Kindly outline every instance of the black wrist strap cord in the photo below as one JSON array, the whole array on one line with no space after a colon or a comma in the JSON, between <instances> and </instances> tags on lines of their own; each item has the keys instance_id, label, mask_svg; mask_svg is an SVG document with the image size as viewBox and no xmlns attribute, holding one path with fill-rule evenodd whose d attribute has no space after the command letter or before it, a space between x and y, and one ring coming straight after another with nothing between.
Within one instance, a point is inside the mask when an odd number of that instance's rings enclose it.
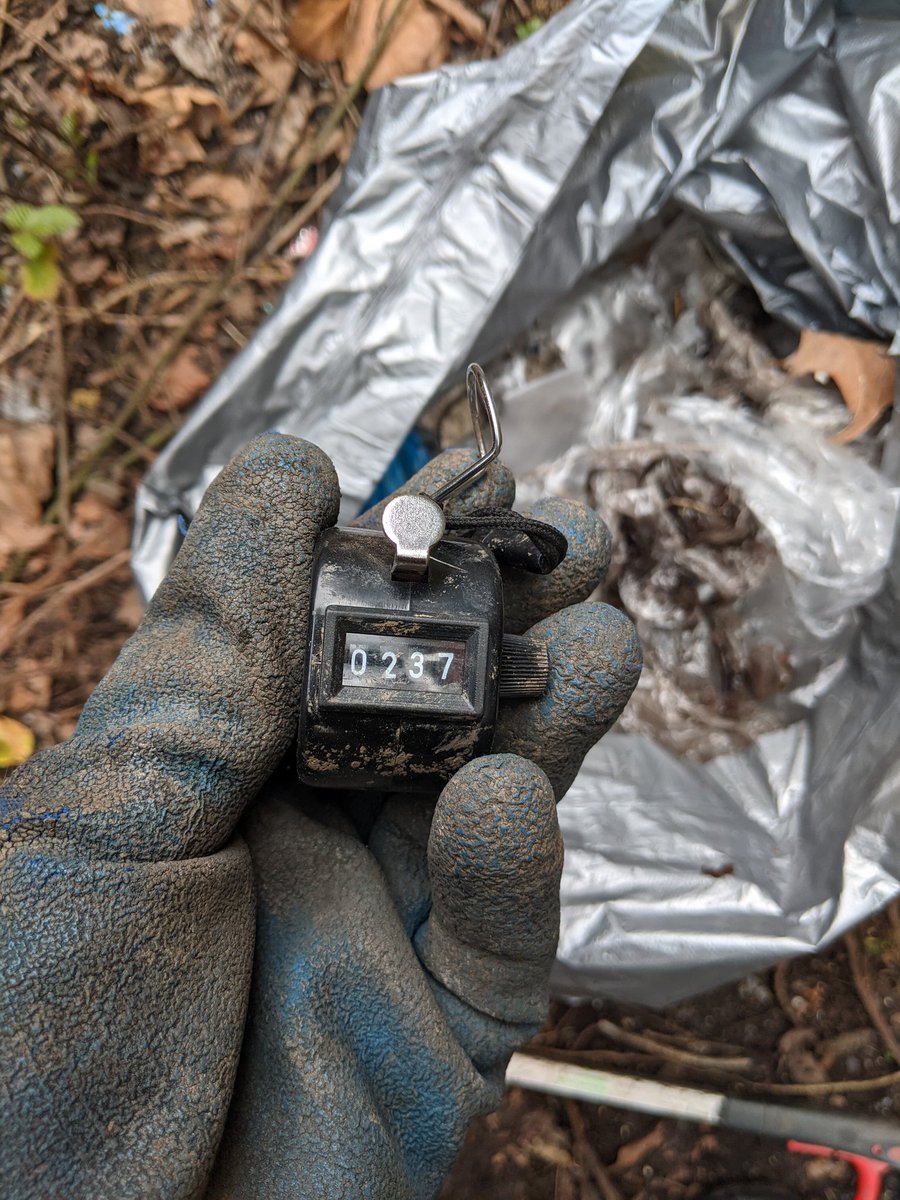
<instances>
[{"instance_id":1,"label":"black wrist strap cord","mask_svg":"<svg viewBox=\"0 0 900 1200\"><path fill-rule=\"evenodd\" d=\"M500 564L542 575L550 574L564 559L568 550L568 543L565 535L551 525L510 510L499 508L482 508L466 514L446 515L447 530L480 542L490 549Z\"/></svg>"}]
</instances>

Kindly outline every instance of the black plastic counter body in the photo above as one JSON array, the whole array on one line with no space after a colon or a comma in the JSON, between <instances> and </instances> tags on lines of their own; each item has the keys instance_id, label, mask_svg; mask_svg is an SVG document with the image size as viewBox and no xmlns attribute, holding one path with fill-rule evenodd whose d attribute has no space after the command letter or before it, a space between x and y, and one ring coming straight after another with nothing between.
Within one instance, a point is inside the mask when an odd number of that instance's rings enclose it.
<instances>
[{"instance_id":1,"label":"black plastic counter body","mask_svg":"<svg viewBox=\"0 0 900 1200\"><path fill-rule=\"evenodd\" d=\"M308 661L299 731L298 774L308 785L426 792L440 787L470 759L490 751L497 717L501 647L503 643L503 603L499 570L493 554L479 543L446 536L436 545L424 580L404 583L391 578L395 548L381 532L333 527L318 538L313 563Z\"/></svg>"}]
</instances>

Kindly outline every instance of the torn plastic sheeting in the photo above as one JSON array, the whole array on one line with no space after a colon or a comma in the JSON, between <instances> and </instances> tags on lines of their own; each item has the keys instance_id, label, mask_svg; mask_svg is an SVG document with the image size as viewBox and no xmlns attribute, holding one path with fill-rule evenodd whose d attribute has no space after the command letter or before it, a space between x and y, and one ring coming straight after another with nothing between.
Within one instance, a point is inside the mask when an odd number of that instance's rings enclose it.
<instances>
[{"instance_id":1,"label":"torn plastic sheeting","mask_svg":"<svg viewBox=\"0 0 900 1200\"><path fill-rule=\"evenodd\" d=\"M402 81L372 97L346 177L316 251L291 284L277 312L217 383L148 475L139 495L134 564L145 592L153 592L178 544L176 510L193 511L213 474L252 434L273 426L314 440L333 455L350 512L369 495L419 411L474 357L487 358L607 259L667 205L697 212L750 278L768 308L791 322L896 337L900 321L900 249L888 215L900 205L890 81L900 58L900 20L869 18L873 5L807 0L628 4L578 0L505 58ZM607 992L660 1003L817 942L871 911L897 888L897 831L884 814L897 782L885 763L885 747L896 744L886 683L871 655L848 663L808 720L761 737L749 752L694 766L638 739L615 734L594 751L561 812L569 845L557 987L587 995ZM742 884L697 876L703 832L721 827L722 793L745 816L734 844L751 865ZM764 836L778 814L791 814L779 829L795 852L782 884L762 871L774 844ZM603 830L608 795L621 801L614 841L585 841L591 828ZM663 868L672 827L693 855ZM839 773L838 749L854 755Z\"/></svg>"},{"instance_id":2,"label":"torn plastic sheeting","mask_svg":"<svg viewBox=\"0 0 900 1200\"><path fill-rule=\"evenodd\" d=\"M527 362L514 355L498 378L504 400L507 457L528 500L546 491L576 499L588 494L615 530L621 513L633 524L654 523L655 558L619 558L628 539L619 535L614 584L638 626L645 648L645 672L617 730L592 751L558 812L566 844L560 949L552 983L558 993L576 997L600 993L663 1004L833 938L897 892L900 872L899 770L895 748L900 737L900 648L891 568L899 498L891 452L900 421L857 447L835 446L828 440L845 422L842 405L824 389L777 371L766 346L725 312L720 298L733 292L731 273L707 253L694 222L682 216L664 231L644 260L599 272L538 323L529 337L563 367L523 385ZM761 560L739 538L709 545L713 560L697 561L704 545L696 525L686 548L671 542L670 498L649 487L655 464L675 459L685 465L676 493L705 509L702 493L684 487L685 478L719 480L733 488L761 529ZM738 667L726 650L736 635L746 650L768 646L791 662L788 676L766 700L735 710L740 695L707 671L718 656ZM652 577L659 564L693 568L710 595L683 613L685 580L669 595L654 596ZM554 429L568 421L569 449L548 438L543 462L534 461L538 405L550 408ZM704 761L685 762L672 748Z\"/></svg>"},{"instance_id":3,"label":"torn plastic sheeting","mask_svg":"<svg viewBox=\"0 0 900 1200\"><path fill-rule=\"evenodd\" d=\"M829 940L890 899L900 887L900 766L898 762L900 663L895 629L898 596L890 583L875 603L888 571L896 523L897 492L882 475L802 427L768 426L723 402L692 396L674 400L647 415L653 438L689 452L691 443L737 486L775 544L787 590L750 592L747 625L763 638L775 628L802 683L784 698L797 708L788 727L760 734L748 750L699 763L685 762L645 737L613 733L593 749L559 811L566 846L561 939L553 986L564 994L606 993L636 999L636 965L641 964L655 1004L668 1002Z\"/></svg>"}]
</instances>

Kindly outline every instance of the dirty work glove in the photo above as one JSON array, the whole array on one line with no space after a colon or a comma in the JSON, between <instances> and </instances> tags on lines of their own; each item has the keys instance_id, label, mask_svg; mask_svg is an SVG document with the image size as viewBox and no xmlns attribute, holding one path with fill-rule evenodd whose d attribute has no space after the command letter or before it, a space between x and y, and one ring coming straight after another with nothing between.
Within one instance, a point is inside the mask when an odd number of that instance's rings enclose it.
<instances>
[{"instance_id":1,"label":"dirty work glove","mask_svg":"<svg viewBox=\"0 0 900 1200\"><path fill-rule=\"evenodd\" d=\"M0 794L0 1130L0 1194L9 1200L229 1197L233 1200L429 1196L441 1182L470 1118L497 1102L506 1057L541 1021L556 938L561 847L553 806L589 746L615 721L640 672L638 646L627 619L603 605L575 603L591 593L609 557L606 532L591 513L557 501L536 514L565 528L573 553L552 577L508 580L511 627L532 623L551 651L551 681L547 696L506 709L495 753L460 770L439 796L358 800L301 789L284 763L296 731L305 653L311 553L317 534L337 517L338 491L333 466L317 447L271 434L253 442L214 483L144 620L86 706L73 738L27 762ZM497 467L459 506L512 503L512 480ZM432 481L459 468L451 455L426 469Z\"/></svg>"}]
</instances>

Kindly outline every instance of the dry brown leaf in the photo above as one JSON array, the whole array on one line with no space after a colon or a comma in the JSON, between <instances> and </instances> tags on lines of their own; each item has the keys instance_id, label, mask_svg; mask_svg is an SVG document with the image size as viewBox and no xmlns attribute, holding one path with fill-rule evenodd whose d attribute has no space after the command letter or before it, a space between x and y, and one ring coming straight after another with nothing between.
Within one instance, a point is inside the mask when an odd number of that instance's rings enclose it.
<instances>
[{"instance_id":1,"label":"dry brown leaf","mask_svg":"<svg viewBox=\"0 0 900 1200\"><path fill-rule=\"evenodd\" d=\"M68 12L67 0L57 0L42 15L29 22L21 33L11 40L10 47L0 59L0 73L4 72L17 63L28 60L36 50L38 41L47 39L57 33Z\"/></svg>"},{"instance_id":2,"label":"dry brown leaf","mask_svg":"<svg viewBox=\"0 0 900 1200\"><path fill-rule=\"evenodd\" d=\"M461 0L429 0L430 4L441 11L453 21L467 38L479 44L484 41L486 34L486 24L482 17L473 11Z\"/></svg>"},{"instance_id":3,"label":"dry brown leaf","mask_svg":"<svg viewBox=\"0 0 900 1200\"><path fill-rule=\"evenodd\" d=\"M411 0L368 79L367 88L371 91L401 77L436 68L444 62L449 52L448 22L444 16L427 7L422 0ZM395 4L384 4L382 0L354 0L347 20L340 60L345 81L353 80L360 74L381 30L393 11Z\"/></svg>"},{"instance_id":4,"label":"dry brown leaf","mask_svg":"<svg viewBox=\"0 0 900 1200\"><path fill-rule=\"evenodd\" d=\"M134 87L142 91L160 85L169 75L169 69L166 64L150 56L146 52L142 58L142 64L141 68L134 77Z\"/></svg>"},{"instance_id":5,"label":"dry brown leaf","mask_svg":"<svg viewBox=\"0 0 900 1200\"><path fill-rule=\"evenodd\" d=\"M826 375L833 380L852 416L852 421L831 440L839 443L847 443L864 434L893 403L895 391L896 363L879 343L843 335L803 329L798 348L780 364L791 376Z\"/></svg>"},{"instance_id":6,"label":"dry brown leaf","mask_svg":"<svg viewBox=\"0 0 900 1200\"><path fill-rule=\"evenodd\" d=\"M170 128L178 127L192 116L194 106L205 107L217 107L223 114L227 111L220 97L212 89L191 85L181 86L158 86L139 93L135 98L138 102L155 110L161 116L166 118Z\"/></svg>"},{"instance_id":7,"label":"dry brown leaf","mask_svg":"<svg viewBox=\"0 0 900 1200\"><path fill-rule=\"evenodd\" d=\"M316 62L332 62L338 59L343 45L345 24L352 0L302 0L294 11L287 33L289 45L301 57Z\"/></svg>"},{"instance_id":8,"label":"dry brown leaf","mask_svg":"<svg viewBox=\"0 0 900 1200\"><path fill-rule=\"evenodd\" d=\"M204 31L189 27L179 29L168 44L172 53L182 67L196 78L218 83L222 78L224 63L220 45L214 40L209 38ZM161 81L157 79L146 86L152 86Z\"/></svg>"},{"instance_id":9,"label":"dry brown leaf","mask_svg":"<svg viewBox=\"0 0 900 1200\"><path fill-rule=\"evenodd\" d=\"M66 273L75 284L89 285L97 282L109 266L109 259L104 255L96 255L65 262Z\"/></svg>"},{"instance_id":10,"label":"dry brown leaf","mask_svg":"<svg viewBox=\"0 0 900 1200\"><path fill-rule=\"evenodd\" d=\"M260 194L261 189L259 185L235 175L230 175L219 172L206 172L191 180L184 191L191 200L206 199L211 203L213 212L221 214L214 224L214 232L219 237L227 239L240 234L246 227L248 215L254 210L254 198Z\"/></svg>"},{"instance_id":11,"label":"dry brown leaf","mask_svg":"<svg viewBox=\"0 0 900 1200\"><path fill-rule=\"evenodd\" d=\"M177 246L184 245L189 243L200 244L210 235L210 222L203 218L189 218L185 220L173 223L167 230L159 235L158 244L163 250L169 250Z\"/></svg>"},{"instance_id":12,"label":"dry brown leaf","mask_svg":"<svg viewBox=\"0 0 900 1200\"><path fill-rule=\"evenodd\" d=\"M295 87L291 94L284 103L280 118L272 136L270 155L272 163L279 169L285 166L300 144L308 125L309 119L315 105L315 96L309 83L304 80Z\"/></svg>"},{"instance_id":13,"label":"dry brown leaf","mask_svg":"<svg viewBox=\"0 0 900 1200\"><path fill-rule=\"evenodd\" d=\"M159 26L189 26L194 17L193 0L116 0L122 7L146 22Z\"/></svg>"},{"instance_id":14,"label":"dry brown leaf","mask_svg":"<svg viewBox=\"0 0 900 1200\"><path fill-rule=\"evenodd\" d=\"M130 538L129 522L124 514L111 507L104 499L92 492L87 492L75 502L67 529L69 537L79 548L80 556L98 561L104 561L128 546Z\"/></svg>"},{"instance_id":15,"label":"dry brown leaf","mask_svg":"<svg viewBox=\"0 0 900 1200\"><path fill-rule=\"evenodd\" d=\"M252 30L244 29L235 38L233 50L235 58L243 64L254 68L259 75L264 85L257 100L259 104L272 104L287 92L293 79L295 68L294 63L284 54L280 53L268 42Z\"/></svg>"},{"instance_id":16,"label":"dry brown leaf","mask_svg":"<svg viewBox=\"0 0 900 1200\"><path fill-rule=\"evenodd\" d=\"M54 434L52 426L45 424L20 425L0 420L0 569L6 566L12 554L18 551L32 551L44 544L53 534L53 528L41 523L42 507L52 492Z\"/></svg>"},{"instance_id":17,"label":"dry brown leaf","mask_svg":"<svg viewBox=\"0 0 900 1200\"><path fill-rule=\"evenodd\" d=\"M205 153L202 146L196 137L189 129L181 128L168 131L164 138L140 138L140 163L143 169L152 174L159 176L164 176L178 172L190 163L199 163L205 161Z\"/></svg>"},{"instance_id":18,"label":"dry brown leaf","mask_svg":"<svg viewBox=\"0 0 900 1200\"><path fill-rule=\"evenodd\" d=\"M109 55L109 46L103 38L77 30L70 30L59 36L55 41L56 47L66 60L77 62L94 69L102 67L107 63Z\"/></svg>"},{"instance_id":19,"label":"dry brown leaf","mask_svg":"<svg viewBox=\"0 0 900 1200\"><path fill-rule=\"evenodd\" d=\"M161 381L160 390L149 402L150 407L158 411L180 410L191 404L212 382L212 374L207 356L198 347L189 345L185 347L165 372Z\"/></svg>"},{"instance_id":20,"label":"dry brown leaf","mask_svg":"<svg viewBox=\"0 0 900 1200\"><path fill-rule=\"evenodd\" d=\"M207 172L197 176L188 183L184 190L187 197L193 200L204 198L219 201L219 206L227 211L237 210L245 213L252 205L256 190L249 182L238 176L217 172Z\"/></svg>"},{"instance_id":21,"label":"dry brown leaf","mask_svg":"<svg viewBox=\"0 0 900 1200\"><path fill-rule=\"evenodd\" d=\"M15 674L8 700L5 706L7 712L18 715L34 710L46 710L50 702L52 690L52 677L45 664L36 659L26 657L16 660Z\"/></svg>"}]
</instances>

